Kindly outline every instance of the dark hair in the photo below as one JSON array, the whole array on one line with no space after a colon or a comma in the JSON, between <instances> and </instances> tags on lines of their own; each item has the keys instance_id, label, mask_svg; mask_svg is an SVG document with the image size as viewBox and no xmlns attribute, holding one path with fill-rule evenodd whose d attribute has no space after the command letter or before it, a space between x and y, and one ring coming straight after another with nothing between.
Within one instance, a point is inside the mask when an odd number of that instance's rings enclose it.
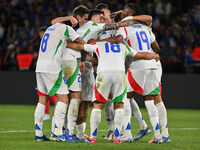
<instances>
[{"instance_id":1,"label":"dark hair","mask_svg":"<svg viewBox=\"0 0 200 150\"><path fill-rule=\"evenodd\" d=\"M101 10L104 9L109 9L107 4L103 3L99 3L96 7L95 9Z\"/></svg>"},{"instance_id":2,"label":"dark hair","mask_svg":"<svg viewBox=\"0 0 200 150\"><path fill-rule=\"evenodd\" d=\"M86 14L89 14L90 10L85 6L84 5L81 5L77 6L75 9L74 7L73 13L75 17L78 15L81 17L82 17Z\"/></svg>"},{"instance_id":3,"label":"dark hair","mask_svg":"<svg viewBox=\"0 0 200 150\"><path fill-rule=\"evenodd\" d=\"M45 32L47 28L47 26L43 26L39 28L39 32Z\"/></svg>"},{"instance_id":4,"label":"dark hair","mask_svg":"<svg viewBox=\"0 0 200 150\"><path fill-rule=\"evenodd\" d=\"M89 14L88 19L89 20L91 20L94 15L98 15L103 14L103 15L105 14L101 11L97 9L92 9Z\"/></svg>"},{"instance_id":5,"label":"dark hair","mask_svg":"<svg viewBox=\"0 0 200 150\"><path fill-rule=\"evenodd\" d=\"M122 11L118 11L115 15L113 19L114 19L114 22L120 22L122 19Z\"/></svg>"},{"instance_id":6,"label":"dark hair","mask_svg":"<svg viewBox=\"0 0 200 150\"><path fill-rule=\"evenodd\" d=\"M131 3L129 4L128 4L124 7L126 8L127 7L133 11L133 15L136 15L134 16L138 15L142 15L143 14L143 10L142 9L139 5Z\"/></svg>"}]
</instances>

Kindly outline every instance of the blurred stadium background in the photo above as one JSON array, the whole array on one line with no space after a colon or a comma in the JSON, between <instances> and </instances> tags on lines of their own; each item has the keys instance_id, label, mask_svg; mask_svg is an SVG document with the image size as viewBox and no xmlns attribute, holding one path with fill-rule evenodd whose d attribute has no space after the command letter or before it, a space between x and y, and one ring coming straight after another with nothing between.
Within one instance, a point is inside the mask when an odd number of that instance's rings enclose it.
<instances>
[{"instance_id":1,"label":"blurred stadium background","mask_svg":"<svg viewBox=\"0 0 200 150\"><path fill-rule=\"evenodd\" d=\"M53 19L59 16L63 16L72 15L73 8L81 4L86 6L91 9L95 7L99 2L107 3L112 13L113 12L122 9L127 3L132 2L139 4L144 9L145 13L153 17L152 29L156 36L161 49L160 54L164 73L199 73L200 71L199 67L200 63L199 61L200 57L200 0L192 0L188 1L180 0L107 0L36 0L38 1L30 0L1 0L0 9L0 70L12 71L21 70L30 70L34 71L39 48L40 40L38 31L41 26L49 26L52 19ZM32 64L31 66L27 68L19 67L16 57L22 53L27 53L33 55L33 61L31 56Z\"/></svg>"}]
</instances>

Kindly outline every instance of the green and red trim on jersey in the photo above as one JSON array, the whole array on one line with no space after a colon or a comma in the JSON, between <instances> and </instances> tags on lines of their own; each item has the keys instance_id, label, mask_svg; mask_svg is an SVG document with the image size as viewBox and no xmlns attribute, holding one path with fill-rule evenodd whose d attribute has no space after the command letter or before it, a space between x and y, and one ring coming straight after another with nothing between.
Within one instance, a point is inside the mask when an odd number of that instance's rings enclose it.
<instances>
[{"instance_id":1,"label":"green and red trim on jersey","mask_svg":"<svg viewBox=\"0 0 200 150\"><path fill-rule=\"evenodd\" d=\"M67 79L67 83L69 89L70 87L73 83L77 77L79 72L79 62L77 58L77 64L76 69L72 75L73 76L71 76Z\"/></svg>"},{"instance_id":2,"label":"green and red trim on jersey","mask_svg":"<svg viewBox=\"0 0 200 150\"><path fill-rule=\"evenodd\" d=\"M60 87L63 79L62 78L62 69L59 73L58 77L55 83L49 92L49 94L47 95L51 96L55 95L58 90Z\"/></svg>"},{"instance_id":3,"label":"green and red trim on jersey","mask_svg":"<svg viewBox=\"0 0 200 150\"><path fill-rule=\"evenodd\" d=\"M128 33L126 27L124 27L124 28L126 35L127 37L128 35ZM129 46L132 47L130 41L130 39L127 40L129 41L127 41Z\"/></svg>"},{"instance_id":4,"label":"green and red trim on jersey","mask_svg":"<svg viewBox=\"0 0 200 150\"><path fill-rule=\"evenodd\" d=\"M122 94L116 97L111 101L114 102L122 102L124 98L125 94L126 96L127 90L127 86L126 86Z\"/></svg>"},{"instance_id":5,"label":"green and red trim on jersey","mask_svg":"<svg viewBox=\"0 0 200 150\"><path fill-rule=\"evenodd\" d=\"M159 88L160 96L162 93L162 86L160 82L159 83Z\"/></svg>"},{"instance_id":6,"label":"green and red trim on jersey","mask_svg":"<svg viewBox=\"0 0 200 150\"><path fill-rule=\"evenodd\" d=\"M152 91L148 94L146 95L159 95L160 94L159 90L159 86L157 87Z\"/></svg>"},{"instance_id":7,"label":"green and red trim on jersey","mask_svg":"<svg viewBox=\"0 0 200 150\"><path fill-rule=\"evenodd\" d=\"M95 95L95 99L99 102L101 102L106 103L107 101L101 94L97 89L96 84L96 82L94 86Z\"/></svg>"},{"instance_id":8,"label":"green and red trim on jersey","mask_svg":"<svg viewBox=\"0 0 200 150\"><path fill-rule=\"evenodd\" d=\"M128 70L128 79L129 83L135 92L142 95L143 94L143 90L141 86L140 88L140 86L135 80L132 75L132 74L130 70Z\"/></svg>"}]
</instances>

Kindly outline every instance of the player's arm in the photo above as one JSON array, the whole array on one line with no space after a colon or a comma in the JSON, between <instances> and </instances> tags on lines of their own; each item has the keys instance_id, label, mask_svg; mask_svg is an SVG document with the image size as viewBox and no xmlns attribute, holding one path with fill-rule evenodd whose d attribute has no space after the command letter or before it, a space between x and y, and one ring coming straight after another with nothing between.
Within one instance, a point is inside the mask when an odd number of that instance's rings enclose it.
<instances>
[{"instance_id":1,"label":"player's arm","mask_svg":"<svg viewBox=\"0 0 200 150\"><path fill-rule=\"evenodd\" d=\"M68 16L64 17L59 17L55 19L54 18L51 22L52 25L57 23L61 23L66 21L70 21L72 23L72 27L75 27L78 23L77 19L72 16Z\"/></svg>"},{"instance_id":2,"label":"player's arm","mask_svg":"<svg viewBox=\"0 0 200 150\"><path fill-rule=\"evenodd\" d=\"M136 20L144 22L147 26L151 26L152 22L152 16L148 15L139 15L135 16L132 16L133 19Z\"/></svg>"},{"instance_id":3,"label":"player's arm","mask_svg":"<svg viewBox=\"0 0 200 150\"><path fill-rule=\"evenodd\" d=\"M147 52L137 52L137 55L136 53L135 58L149 60L154 59L159 60L159 55L157 54L155 54Z\"/></svg>"},{"instance_id":4,"label":"player's arm","mask_svg":"<svg viewBox=\"0 0 200 150\"><path fill-rule=\"evenodd\" d=\"M86 55L86 60L94 64L98 64L98 59L88 55Z\"/></svg>"},{"instance_id":5,"label":"player's arm","mask_svg":"<svg viewBox=\"0 0 200 150\"><path fill-rule=\"evenodd\" d=\"M117 35L117 36L104 39L100 40L98 40L92 39L88 40L88 43L100 42L104 41L112 43L122 43L123 41L123 36L121 35Z\"/></svg>"},{"instance_id":6,"label":"player's arm","mask_svg":"<svg viewBox=\"0 0 200 150\"><path fill-rule=\"evenodd\" d=\"M87 52L95 52L97 47L94 45L80 43L68 42L67 43L66 47L69 48L76 50L83 50Z\"/></svg>"},{"instance_id":7,"label":"player's arm","mask_svg":"<svg viewBox=\"0 0 200 150\"><path fill-rule=\"evenodd\" d=\"M85 44L81 43L67 42L67 48L70 48L76 50L84 50L84 45Z\"/></svg>"},{"instance_id":8,"label":"player's arm","mask_svg":"<svg viewBox=\"0 0 200 150\"><path fill-rule=\"evenodd\" d=\"M81 62L85 62L86 58L87 52L83 51L81 51ZM78 38L73 41L76 43L85 43L82 38L78 37Z\"/></svg>"},{"instance_id":9,"label":"player's arm","mask_svg":"<svg viewBox=\"0 0 200 150\"><path fill-rule=\"evenodd\" d=\"M131 20L127 20L116 23L107 23L103 26L103 30L110 30L119 29L121 27L130 26L137 23L141 23L144 24L142 22L132 19Z\"/></svg>"},{"instance_id":10,"label":"player's arm","mask_svg":"<svg viewBox=\"0 0 200 150\"><path fill-rule=\"evenodd\" d=\"M156 40L152 43L151 42L151 47L155 53L159 53L158 52L160 49L158 44Z\"/></svg>"},{"instance_id":11,"label":"player's arm","mask_svg":"<svg viewBox=\"0 0 200 150\"><path fill-rule=\"evenodd\" d=\"M157 54L155 54L147 52L137 52L136 50L132 48L127 45L126 46L126 47L128 51L127 52L129 53L126 53L130 56L140 59L150 60L153 59L159 60L159 55Z\"/></svg>"}]
</instances>

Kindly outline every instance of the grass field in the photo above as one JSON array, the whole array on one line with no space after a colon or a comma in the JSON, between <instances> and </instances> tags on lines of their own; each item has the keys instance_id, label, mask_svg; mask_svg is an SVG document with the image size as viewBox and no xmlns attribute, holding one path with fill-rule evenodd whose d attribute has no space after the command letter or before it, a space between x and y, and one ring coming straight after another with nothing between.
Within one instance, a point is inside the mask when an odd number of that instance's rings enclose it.
<instances>
[{"instance_id":1,"label":"grass field","mask_svg":"<svg viewBox=\"0 0 200 150\"><path fill-rule=\"evenodd\" d=\"M107 132L107 127L103 111L102 116L102 120L98 131L97 140L97 144L83 143L73 143L55 142L51 141L47 142L38 142L34 141L34 120L33 116L34 112L36 106L8 105L0 105L0 150L30 150L34 149L43 150L50 150L69 149L73 150L78 149L84 149L88 150L90 149L101 150L105 150L109 149L114 150L122 149L123 150L132 149L159 150L163 149L182 150L200 150L200 110L196 110L168 109L168 122L169 132L171 137L172 143L154 144L148 144L148 141L152 138L153 134L152 133L139 141L131 143L127 143L113 144L112 142L103 140L103 139ZM46 121L43 128L45 135L50 136L51 121ZM137 124L133 118L132 121L132 132L134 137L137 133L139 129ZM145 109L141 109L144 117L150 127L147 111ZM88 119L86 132L89 136L89 117ZM52 106L51 111L52 113Z\"/></svg>"}]
</instances>

